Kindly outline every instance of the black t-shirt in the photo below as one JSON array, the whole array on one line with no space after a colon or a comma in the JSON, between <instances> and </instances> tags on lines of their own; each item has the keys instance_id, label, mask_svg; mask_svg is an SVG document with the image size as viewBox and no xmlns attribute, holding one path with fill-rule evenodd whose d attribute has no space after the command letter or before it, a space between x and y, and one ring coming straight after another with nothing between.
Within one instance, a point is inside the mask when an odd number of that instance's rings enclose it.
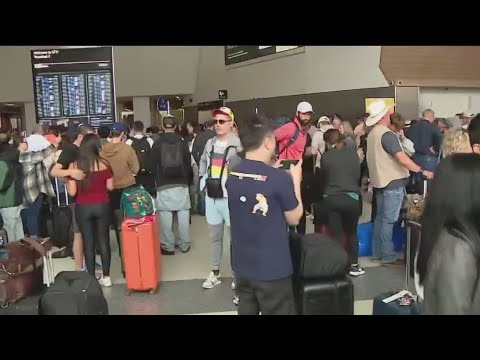
<instances>
[{"instance_id":1,"label":"black t-shirt","mask_svg":"<svg viewBox=\"0 0 480 360\"><path fill-rule=\"evenodd\" d=\"M68 169L71 163L76 162L79 156L79 147L73 144L67 144L60 155L59 158L57 162L61 165L62 165L62 169Z\"/></svg>"}]
</instances>

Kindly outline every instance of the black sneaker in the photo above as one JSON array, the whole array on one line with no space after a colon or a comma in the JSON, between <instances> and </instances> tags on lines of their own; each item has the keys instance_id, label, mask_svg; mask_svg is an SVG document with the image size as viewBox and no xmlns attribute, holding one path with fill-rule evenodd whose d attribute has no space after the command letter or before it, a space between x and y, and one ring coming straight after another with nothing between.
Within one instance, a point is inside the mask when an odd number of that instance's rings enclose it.
<instances>
[{"instance_id":1,"label":"black sneaker","mask_svg":"<svg viewBox=\"0 0 480 360\"><path fill-rule=\"evenodd\" d=\"M365 270L361 267L358 265L354 265L352 266L351 266L349 274L352 276L359 276L365 274Z\"/></svg>"},{"instance_id":2,"label":"black sneaker","mask_svg":"<svg viewBox=\"0 0 480 360\"><path fill-rule=\"evenodd\" d=\"M164 255L175 255L175 251L169 251L162 248L161 249L161 254Z\"/></svg>"}]
</instances>

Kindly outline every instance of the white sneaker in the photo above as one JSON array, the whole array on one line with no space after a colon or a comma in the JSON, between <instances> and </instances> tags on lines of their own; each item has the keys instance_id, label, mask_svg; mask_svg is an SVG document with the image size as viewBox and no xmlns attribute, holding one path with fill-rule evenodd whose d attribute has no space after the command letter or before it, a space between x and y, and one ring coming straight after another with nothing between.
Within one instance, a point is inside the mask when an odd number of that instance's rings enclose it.
<instances>
[{"instance_id":1,"label":"white sneaker","mask_svg":"<svg viewBox=\"0 0 480 360\"><path fill-rule=\"evenodd\" d=\"M351 266L350 272L349 272L351 276L359 276L365 274L365 270L361 267L358 265L353 265L355 266Z\"/></svg>"},{"instance_id":2,"label":"white sneaker","mask_svg":"<svg viewBox=\"0 0 480 360\"><path fill-rule=\"evenodd\" d=\"M233 302L237 307L239 303L239 298L238 296L234 296L233 301Z\"/></svg>"},{"instance_id":3,"label":"white sneaker","mask_svg":"<svg viewBox=\"0 0 480 360\"><path fill-rule=\"evenodd\" d=\"M231 289L232 290L234 291L236 287L236 285L234 280L232 280Z\"/></svg>"},{"instance_id":4,"label":"white sneaker","mask_svg":"<svg viewBox=\"0 0 480 360\"><path fill-rule=\"evenodd\" d=\"M216 275L212 271L202 285L202 288L207 289L211 289L215 286L220 284L221 282Z\"/></svg>"},{"instance_id":5,"label":"white sneaker","mask_svg":"<svg viewBox=\"0 0 480 360\"><path fill-rule=\"evenodd\" d=\"M98 281L100 285L106 287L110 287L112 286L111 277L109 276L106 277L102 276Z\"/></svg>"}]
</instances>

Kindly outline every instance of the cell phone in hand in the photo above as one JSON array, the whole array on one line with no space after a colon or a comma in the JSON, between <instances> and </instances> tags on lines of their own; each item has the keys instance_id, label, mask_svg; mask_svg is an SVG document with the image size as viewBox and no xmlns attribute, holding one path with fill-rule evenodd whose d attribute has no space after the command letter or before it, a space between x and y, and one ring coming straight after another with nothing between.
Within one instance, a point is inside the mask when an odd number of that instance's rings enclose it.
<instances>
[{"instance_id":1,"label":"cell phone in hand","mask_svg":"<svg viewBox=\"0 0 480 360\"><path fill-rule=\"evenodd\" d=\"M297 165L299 161L300 160L282 160L281 163L281 169L288 170L290 169L291 165Z\"/></svg>"}]
</instances>

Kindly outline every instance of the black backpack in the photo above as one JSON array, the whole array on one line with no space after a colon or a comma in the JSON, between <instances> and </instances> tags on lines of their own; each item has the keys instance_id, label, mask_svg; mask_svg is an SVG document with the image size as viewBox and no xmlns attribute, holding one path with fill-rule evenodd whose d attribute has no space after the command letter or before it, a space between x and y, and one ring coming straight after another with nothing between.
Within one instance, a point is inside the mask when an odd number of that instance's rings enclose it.
<instances>
[{"instance_id":1,"label":"black backpack","mask_svg":"<svg viewBox=\"0 0 480 360\"><path fill-rule=\"evenodd\" d=\"M59 273L56 277L54 283L42 295L39 300L38 309L39 315L108 315L108 305L103 293L102 289L95 277L85 272L73 271L65 271Z\"/></svg>"},{"instance_id":2,"label":"black backpack","mask_svg":"<svg viewBox=\"0 0 480 360\"><path fill-rule=\"evenodd\" d=\"M143 136L141 139L136 138L132 138L132 142L131 146L135 151L137 155L140 167L138 174L151 174L152 170L151 147L147 137Z\"/></svg>"},{"instance_id":3,"label":"black backpack","mask_svg":"<svg viewBox=\"0 0 480 360\"><path fill-rule=\"evenodd\" d=\"M184 176L183 149L184 144L182 140L178 139L178 140L174 142L162 141L160 151L161 163L161 167L164 177L169 178L180 178Z\"/></svg>"},{"instance_id":4,"label":"black backpack","mask_svg":"<svg viewBox=\"0 0 480 360\"><path fill-rule=\"evenodd\" d=\"M280 149L278 141L276 145L275 155L278 157L283 153L298 139L300 132L300 130L296 124L295 125L295 131L284 148ZM276 130L285 125L289 123L294 121L284 115L283 117L276 118L273 122L273 126L274 130Z\"/></svg>"}]
</instances>

